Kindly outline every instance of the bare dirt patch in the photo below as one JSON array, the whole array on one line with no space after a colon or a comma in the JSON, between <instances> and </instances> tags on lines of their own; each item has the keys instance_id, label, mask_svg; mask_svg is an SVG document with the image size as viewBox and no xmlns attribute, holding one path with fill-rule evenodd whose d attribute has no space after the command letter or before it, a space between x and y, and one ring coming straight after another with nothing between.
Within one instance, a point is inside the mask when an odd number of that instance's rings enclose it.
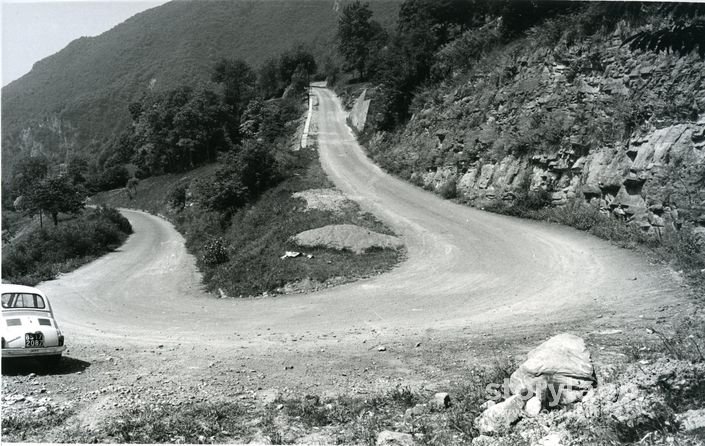
<instances>
[{"instance_id":1,"label":"bare dirt patch","mask_svg":"<svg viewBox=\"0 0 705 446\"><path fill-rule=\"evenodd\" d=\"M295 193L291 196L295 198L300 198L306 200L306 206L305 211L314 210L328 211L332 212L339 213L354 206L354 202L350 200L339 190L327 188L328 189L311 189Z\"/></svg>"},{"instance_id":2,"label":"bare dirt patch","mask_svg":"<svg viewBox=\"0 0 705 446\"><path fill-rule=\"evenodd\" d=\"M403 246L402 241L397 237L379 233L354 225L345 224L341 225L330 225L315 229L305 231L296 235L293 239L298 245L306 247L321 247L339 250L348 250L357 254L361 254L372 249L397 249Z\"/></svg>"}]
</instances>

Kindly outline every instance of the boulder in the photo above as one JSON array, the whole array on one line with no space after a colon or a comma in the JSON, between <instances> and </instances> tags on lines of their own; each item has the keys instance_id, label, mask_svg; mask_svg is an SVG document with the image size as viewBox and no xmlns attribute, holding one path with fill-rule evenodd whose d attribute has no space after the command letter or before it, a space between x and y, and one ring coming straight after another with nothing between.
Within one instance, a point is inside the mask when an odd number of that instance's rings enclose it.
<instances>
[{"instance_id":1,"label":"boulder","mask_svg":"<svg viewBox=\"0 0 705 446\"><path fill-rule=\"evenodd\" d=\"M537 395L543 403L550 407L561 404L567 404L581 400L584 394L596 384L594 369L589 352L586 347L583 339L574 335L565 333L554 336L527 354L527 360L511 375L509 386L513 395Z\"/></svg>"},{"instance_id":2,"label":"boulder","mask_svg":"<svg viewBox=\"0 0 705 446\"><path fill-rule=\"evenodd\" d=\"M272 443L271 439L267 436L260 432L258 432L251 440L248 444L253 445L271 445Z\"/></svg>"},{"instance_id":3,"label":"boulder","mask_svg":"<svg viewBox=\"0 0 705 446\"><path fill-rule=\"evenodd\" d=\"M450 407L451 401L449 394L444 392L440 392L435 394L433 398L429 402L429 406L433 408L438 410L442 410Z\"/></svg>"},{"instance_id":4,"label":"boulder","mask_svg":"<svg viewBox=\"0 0 705 446\"><path fill-rule=\"evenodd\" d=\"M472 446L494 446L498 445L499 441L499 439L485 435L480 435L478 436L473 438L472 442Z\"/></svg>"},{"instance_id":5,"label":"boulder","mask_svg":"<svg viewBox=\"0 0 705 446\"><path fill-rule=\"evenodd\" d=\"M486 164L482 166L480 173L480 178L477 180L476 187L480 189L486 189L490 183L492 176L494 172L495 164Z\"/></svg>"},{"instance_id":6,"label":"boulder","mask_svg":"<svg viewBox=\"0 0 705 446\"><path fill-rule=\"evenodd\" d=\"M693 409L678 415L677 420L680 425L682 430L687 432L701 429L705 429L705 409Z\"/></svg>"},{"instance_id":7,"label":"boulder","mask_svg":"<svg viewBox=\"0 0 705 446\"><path fill-rule=\"evenodd\" d=\"M528 416L533 417L538 416L542 409L542 402L539 397L535 395L526 402L524 410Z\"/></svg>"},{"instance_id":8,"label":"boulder","mask_svg":"<svg viewBox=\"0 0 705 446\"><path fill-rule=\"evenodd\" d=\"M320 432L314 432L297 439L295 444L312 446L317 445L327 445L336 444L336 440L331 436L327 434Z\"/></svg>"},{"instance_id":9,"label":"boulder","mask_svg":"<svg viewBox=\"0 0 705 446\"><path fill-rule=\"evenodd\" d=\"M488 408L479 416L475 420L475 426L481 434L500 434L508 432L512 425L520 419L522 415L524 405L524 401L520 395L514 395L504 401Z\"/></svg>"},{"instance_id":10,"label":"boulder","mask_svg":"<svg viewBox=\"0 0 705 446\"><path fill-rule=\"evenodd\" d=\"M555 432L551 432L540 439L537 446L562 446L561 439L561 435Z\"/></svg>"},{"instance_id":11,"label":"boulder","mask_svg":"<svg viewBox=\"0 0 705 446\"><path fill-rule=\"evenodd\" d=\"M497 404L496 401L492 400L487 400L486 402L480 405L480 409L484 411L485 410Z\"/></svg>"},{"instance_id":12,"label":"boulder","mask_svg":"<svg viewBox=\"0 0 705 446\"><path fill-rule=\"evenodd\" d=\"M410 434L391 431L383 431L378 434L376 444L378 446L414 446L413 436Z\"/></svg>"},{"instance_id":13,"label":"boulder","mask_svg":"<svg viewBox=\"0 0 705 446\"><path fill-rule=\"evenodd\" d=\"M405 422L413 422L413 420L423 416L429 413L429 407L425 404L418 404L412 408L408 408L405 412L404 417Z\"/></svg>"},{"instance_id":14,"label":"boulder","mask_svg":"<svg viewBox=\"0 0 705 446\"><path fill-rule=\"evenodd\" d=\"M470 167L467 171L459 180L457 186L459 192L464 196L466 196L472 193L472 191L475 187L476 178L479 170L475 167Z\"/></svg>"}]
</instances>

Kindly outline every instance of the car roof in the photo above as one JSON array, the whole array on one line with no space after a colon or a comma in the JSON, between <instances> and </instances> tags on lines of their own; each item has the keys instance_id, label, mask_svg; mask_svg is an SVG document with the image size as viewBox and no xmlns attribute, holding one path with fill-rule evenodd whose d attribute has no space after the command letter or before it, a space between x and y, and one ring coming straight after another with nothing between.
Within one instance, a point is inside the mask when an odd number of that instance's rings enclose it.
<instances>
[{"instance_id":1,"label":"car roof","mask_svg":"<svg viewBox=\"0 0 705 446\"><path fill-rule=\"evenodd\" d=\"M8 284L0 284L0 291L2 294L9 293L26 293L37 294L46 297L43 292L36 288L22 285Z\"/></svg>"}]
</instances>

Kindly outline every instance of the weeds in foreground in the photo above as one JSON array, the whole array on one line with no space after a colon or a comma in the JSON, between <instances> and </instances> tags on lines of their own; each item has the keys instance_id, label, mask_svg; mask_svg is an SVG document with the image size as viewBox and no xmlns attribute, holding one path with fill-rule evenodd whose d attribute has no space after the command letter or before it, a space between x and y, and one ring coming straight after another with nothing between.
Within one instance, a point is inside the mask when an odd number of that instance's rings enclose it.
<instances>
[{"instance_id":1,"label":"weeds in foreground","mask_svg":"<svg viewBox=\"0 0 705 446\"><path fill-rule=\"evenodd\" d=\"M49 407L47 411L38 416L20 415L12 415L8 417L3 416L2 421L2 434L3 440L13 442L24 442L36 440L37 433L40 438L45 438L47 431L53 427L61 425L74 414L72 410Z\"/></svg>"},{"instance_id":2,"label":"weeds in foreground","mask_svg":"<svg viewBox=\"0 0 705 446\"><path fill-rule=\"evenodd\" d=\"M201 404L187 407L181 406L176 407L164 404L132 408L107 422L100 428L100 438L112 439L125 443L212 443L222 441L233 436L242 436L247 434L248 430L243 422L246 418L247 408L235 403L221 403Z\"/></svg>"}]
</instances>

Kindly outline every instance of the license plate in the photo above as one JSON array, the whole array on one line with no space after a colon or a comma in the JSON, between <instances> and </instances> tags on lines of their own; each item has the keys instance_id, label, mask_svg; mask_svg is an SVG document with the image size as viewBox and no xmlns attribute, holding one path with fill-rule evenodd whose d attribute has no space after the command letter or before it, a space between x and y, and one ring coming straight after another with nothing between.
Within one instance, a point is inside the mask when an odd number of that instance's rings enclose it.
<instances>
[{"instance_id":1,"label":"license plate","mask_svg":"<svg viewBox=\"0 0 705 446\"><path fill-rule=\"evenodd\" d=\"M31 348L44 347L44 337L42 333L25 333L25 348Z\"/></svg>"}]
</instances>

